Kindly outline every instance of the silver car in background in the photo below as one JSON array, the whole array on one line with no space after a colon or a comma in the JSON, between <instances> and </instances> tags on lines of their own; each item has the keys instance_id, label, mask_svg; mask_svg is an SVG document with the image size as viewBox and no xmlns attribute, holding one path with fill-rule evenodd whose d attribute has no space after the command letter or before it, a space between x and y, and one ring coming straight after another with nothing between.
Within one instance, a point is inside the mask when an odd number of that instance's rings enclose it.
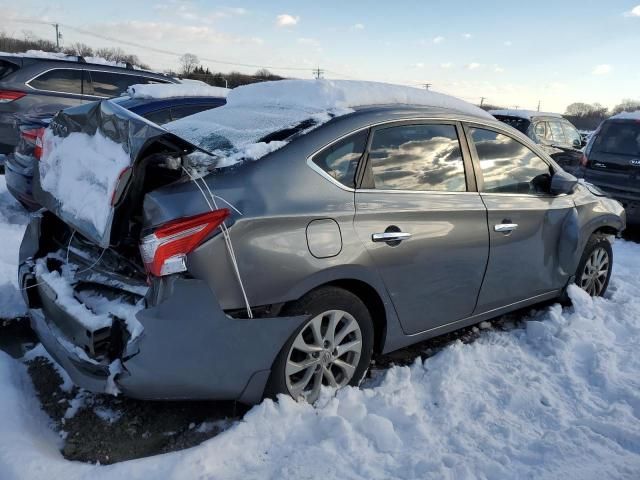
<instances>
[{"instance_id":1,"label":"silver car in background","mask_svg":"<svg viewBox=\"0 0 640 480\"><path fill-rule=\"evenodd\" d=\"M565 172L524 135L478 110L412 92L391 95L386 104L369 104L361 93L350 105L347 93L369 88L334 82L283 82L246 87L230 94L227 105L198 116L198 121L163 129L107 102L57 115L51 128L57 142L74 132L95 136L96 130L123 146L132 163L120 173L109 197L109 216L99 225L74 215L52 191L36 187L36 196L50 211L32 219L22 245L20 275L34 328L44 345L79 385L94 391L120 391L133 397L151 399L235 399L249 404L279 392L314 402L323 386L358 385L366 373L373 352L387 352L533 304L561 297L573 281L592 295L605 294L612 269L611 239L626 227L623 207ZM317 98L348 98L328 113L294 105L297 90L311 89ZM208 167L191 168L205 155L203 149L218 156ZM55 166L44 160L39 175L50 175ZM237 146L246 140L251 145L239 154Z\"/></svg>"}]
</instances>

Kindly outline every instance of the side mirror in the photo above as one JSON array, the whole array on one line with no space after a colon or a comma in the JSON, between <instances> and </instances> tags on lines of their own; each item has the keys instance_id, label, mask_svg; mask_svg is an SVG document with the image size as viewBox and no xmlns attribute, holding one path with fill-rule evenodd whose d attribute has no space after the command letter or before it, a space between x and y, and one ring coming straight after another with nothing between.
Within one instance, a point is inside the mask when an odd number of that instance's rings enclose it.
<instances>
[{"instance_id":1,"label":"side mirror","mask_svg":"<svg viewBox=\"0 0 640 480\"><path fill-rule=\"evenodd\" d=\"M553 175L551 179L551 193L555 195L562 194L569 194L573 192L575 188L578 183L578 179L574 176L562 170L557 170Z\"/></svg>"}]
</instances>

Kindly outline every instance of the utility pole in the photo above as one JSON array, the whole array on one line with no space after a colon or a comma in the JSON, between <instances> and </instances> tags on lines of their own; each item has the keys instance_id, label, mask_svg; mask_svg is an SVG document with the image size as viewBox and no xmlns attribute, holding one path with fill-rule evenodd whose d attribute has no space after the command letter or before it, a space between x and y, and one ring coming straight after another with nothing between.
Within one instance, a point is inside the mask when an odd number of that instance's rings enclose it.
<instances>
[{"instance_id":1,"label":"utility pole","mask_svg":"<svg viewBox=\"0 0 640 480\"><path fill-rule=\"evenodd\" d=\"M422 85L426 90L429 90L432 85L431 83L426 83Z\"/></svg>"},{"instance_id":2,"label":"utility pole","mask_svg":"<svg viewBox=\"0 0 640 480\"><path fill-rule=\"evenodd\" d=\"M324 72L324 70L323 70L318 67L316 68L318 69L313 70L314 77L317 79L321 79Z\"/></svg>"},{"instance_id":3,"label":"utility pole","mask_svg":"<svg viewBox=\"0 0 640 480\"><path fill-rule=\"evenodd\" d=\"M56 47L59 52L60 48L60 43L59 41L61 37L61 33L59 31L59 25L60 24L56 23L51 25L56 29Z\"/></svg>"},{"instance_id":4,"label":"utility pole","mask_svg":"<svg viewBox=\"0 0 640 480\"><path fill-rule=\"evenodd\" d=\"M487 97L481 97L480 103L479 107L480 106L482 109L484 101L486 98Z\"/></svg>"},{"instance_id":5,"label":"utility pole","mask_svg":"<svg viewBox=\"0 0 640 480\"><path fill-rule=\"evenodd\" d=\"M540 112L540 101L539 99L537 107L537 111Z\"/></svg>"}]
</instances>

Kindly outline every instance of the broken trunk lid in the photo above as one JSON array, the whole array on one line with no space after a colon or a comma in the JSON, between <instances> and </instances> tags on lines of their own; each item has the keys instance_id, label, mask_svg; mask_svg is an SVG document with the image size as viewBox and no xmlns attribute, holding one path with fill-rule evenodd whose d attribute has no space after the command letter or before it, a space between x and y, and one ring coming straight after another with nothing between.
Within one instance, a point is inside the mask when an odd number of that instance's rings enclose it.
<instances>
[{"instance_id":1,"label":"broken trunk lid","mask_svg":"<svg viewBox=\"0 0 640 480\"><path fill-rule=\"evenodd\" d=\"M181 155L201 149L155 124L108 100L104 100L61 111L57 114L45 134L43 155L34 174L33 192L37 201L87 238L104 248L110 245L115 213L119 205L123 204L123 197L132 193L127 185L136 173L136 165L149 153L166 153Z\"/></svg>"}]
</instances>

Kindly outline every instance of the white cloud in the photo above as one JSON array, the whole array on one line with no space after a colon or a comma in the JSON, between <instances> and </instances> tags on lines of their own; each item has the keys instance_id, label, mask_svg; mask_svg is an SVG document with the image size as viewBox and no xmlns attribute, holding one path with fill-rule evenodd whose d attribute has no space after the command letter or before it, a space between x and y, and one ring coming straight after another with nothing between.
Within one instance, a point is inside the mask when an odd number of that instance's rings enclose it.
<instances>
[{"instance_id":1,"label":"white cloud","mask_svg":"<svg viewBox=\"0 0 640 480\"><path fill-rule=\"evenodd\" d=\"M592 72L593 75L604 75L609 74L612 70L612 69L611 65L605 64L602 64L595 66Z\"/></svg>"},{"instance_id":2,"label":"white cloud","mask_svg":"<svg viewBox=\"0 0 640 480\"><path fill-rule=\"evenodd\" d=\"M351 26L352 31L353 30L364 30L365 28L364 24L360 23L357 23Z\"/></svg>"},{"instance_id":3,"label":"white cloud","mask_svg":"<svg viewBox=\"0 0 640 480\"><path fill-rule=\"evenodd\" d=\"M223 7L213 10L207 10L196 7L192 2L181 2L177 0L170 0L166 3L161 3L154 5L154 9L166 16L177 17L188 22L212 23L217 20L230 17L243 15L247 14L247 9L239 7Z\"/></svg>"},{"instance_id":4,"label":"white cloud","mask_svg":"<svg viewBox=\"0 0 640 480\"><path fill-rule=\"evenodd\" d=\"M481 66L479 63L473 62L466 65L465 64L465 68L469 70L473 70L477 69Z\"/></svg>"},{"instance_id":5,"label":"white cloud","mask_svg":"<svg viewBox=\"0 0 640 480\"><path fill-rule=\"evenodd\" d=\"M424 63L420 62L413 64L412 67L421 69L425 67Z\"/></svg>"},{"instance_id":6,"label":"white cloud","mask_svg":"<svg viewBox=\"0 0 640 480\"><path fill-rule=\"evenodd\" d=\"M453 67L453 63L449 62L444 63L440 64L440 67L444 69L449 69Z\"/></svg>"},{"instance_id":7,"label":"white cloud","mask_svg":"<svg viewBox=\"0 0 640 480\"><path fill-rule=\"evenodd\" d=\"M445 40L443 36L438 36L434 37L433 40L432 40L434 44L439 44L443 42Z\"/></svg>"},{"instance_id":8,"label":"white cloud","mask_svg":"<svg viewBox=\"0 0 640 480\"><path fill-rule=\"evenodd\" d=\"M461 36L465 39L470 39L472 38L472 34L468 33L465 33Z\"/></svg>"},{"instance_id":9,"label":"white cloud","mask_svg":"<svg viewBox=\"0 0 640 480\"><path fill-rule=\"evenodd\" d=\"M297 42L302 45L312 46L315 47L319 47L320 45L319 41L315 39L311 38L303 37L297 38Z\"/></svg>"},{"instance_id":10,"label":"white cloud","mask_svg":"<svg viewBox=\"0 0 640 480\"><path fill-rule=\"evenodd\" d=\"M627 12L626 11L624 15L628 17L640 17L640 5L637 5L637 6L631 9L631 10Z\"/></svg>"},{"instance_id":11,"label":"white cloud","mask_svg":"<svg viewBox=\"0 0 640 480\"><path fill-rule=\"evenodd\" d=\"M299 16L295 16L288 14L282 14L277 16L276 21L277 26L282 27L288 27L297 25L300 19L300 17Z\"/></svg>"},{"instance_id":12,"label":"white cloud","mask_svg":"<svg viewBox=\"0 0 640 480\"><path fill-rule=\"evenodd\" d=\"M511 45L512 47L512 42L509 40L508 40L504 42L504 46L510 47Z\"/></svg>"},{"instance_id":13,"label":"white cloud","mask_svg":"<svg viewBox=\"0 0 640 480\"><path fill-rule=\"evenodd\" d=\"M504 68L500 67L499 65L495 65L494 68L494 72L498 73L502 73L504 72Z\"/></svg>"}]
</instances>

